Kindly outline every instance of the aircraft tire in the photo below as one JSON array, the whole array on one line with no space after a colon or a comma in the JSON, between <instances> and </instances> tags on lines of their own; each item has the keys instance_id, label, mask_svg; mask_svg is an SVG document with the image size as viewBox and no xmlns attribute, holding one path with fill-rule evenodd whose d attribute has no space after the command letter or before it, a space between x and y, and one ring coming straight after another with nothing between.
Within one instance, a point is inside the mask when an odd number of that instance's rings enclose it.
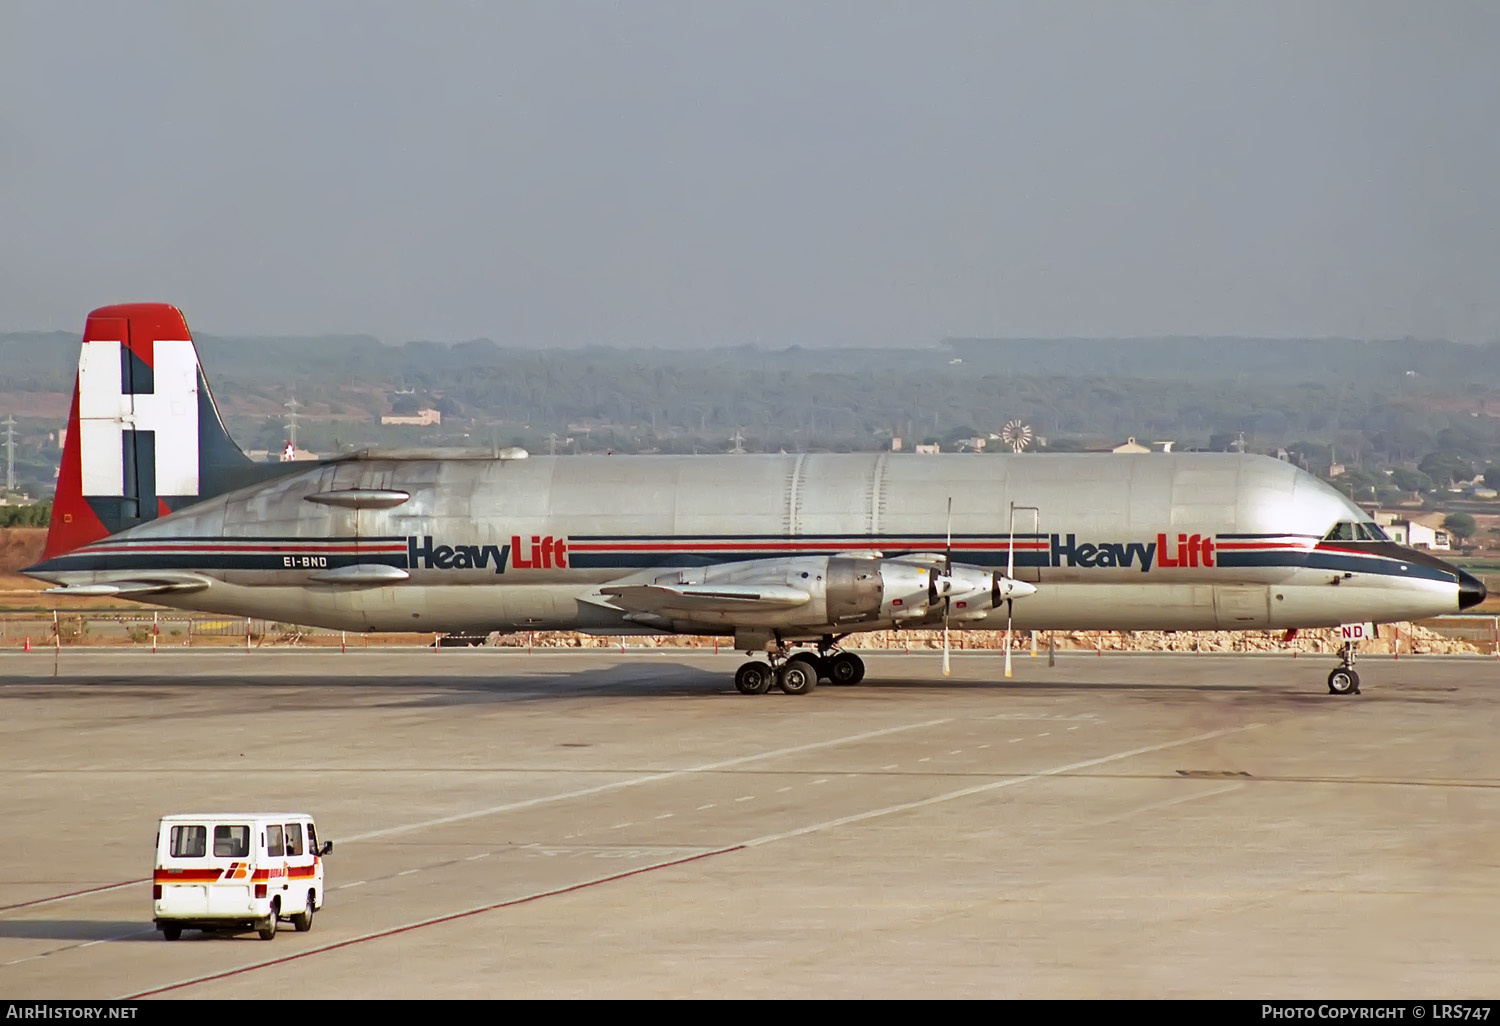
<instances>
[{"instance_id":1,"label":"aircraft tire","mask_svg":"<svg viewBox=\"0 0 1500 1026\"><path fill-rule=\"evenodd\" d=\"M827 660L826 660L810 652L797 652L789 658L787 662L800 661L807 665L813 674L815 679L827 679Z\"/></svg>"},{"instance_id":2,"label":"aircraft tire","mask_svg":"<svg viewBox=\"0 0 1500 1026\"><path fill-rule=\"evenodd\" d=\"M775 675L771 666L767 663L752 661L742 664L736 672L734 681L736 689L741 693L747 695L763 695L770 689Z\"/></svg>"},{"instance_id":3,"label":"aircraft tire","mask_svg":"<svg viewBox=\"0 0 1500 1026\"><path fill-rule=\"evenodd\" d=\"M1360 694L1358 673L1351 669L1338 668L1330 673L1328 679L1329 694L1337 695Z\"/></svg>"},{"instance_id":4,"label":"aircraft tire","mask_svg":"<svg viewBox=\"0 0 1500 1026\"><path fill-rule=\"evenodd\" d=\"M793 659L784 664L777 673L777 682L782 691L789 695L805 695L810 693L816 688L817 680L816 670L809 659Z\"/></svg>"},{"instance_id":5,"label":"aircraft tire","mask_svg":"<svg viewBox=\"0 0 1500 1026\"><path fill-rule=\"evenodd\" d=\"M834 685L857 685L864 677L865 669L862 659L853 653L841 652L826 661L827 677Z\"/></svg>"}]
</instances>

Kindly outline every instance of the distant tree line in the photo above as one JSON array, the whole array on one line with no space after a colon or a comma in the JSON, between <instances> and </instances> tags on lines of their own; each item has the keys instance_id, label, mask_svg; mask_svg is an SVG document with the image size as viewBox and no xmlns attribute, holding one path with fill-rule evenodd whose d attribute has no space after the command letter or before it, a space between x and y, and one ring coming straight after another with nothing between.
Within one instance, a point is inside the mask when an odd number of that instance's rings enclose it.
<instances>
[{"instance_id":1,"label":"distant tree line","mask_svg":"<svg viewBox=\"0 0 1500 1026\"><path fill-rule=\"evenodd\" d=\"M315 449L398 443L553 446L559 451L724 451L737 431L751 451L885 448L891 435L953 447L964 437L996 433L1007 420L1022 419L1052 450L1171 439L1177 449L1227 449L1243 441L1249 452L1283 450L1319 473L1336 463L1365 470L1439 460L1419 471L1437 484L1500 462L1500 347L1414 341L1183 339L1069 340L961 340L923 349L728 348L685 351L642 349L539 349L481 339L452 345L427 342L388 345L363 336L258 339L201 336L200 351L217 395L275 411L275 415L231 421L239 439L251 448L278 449L285 438L283 404L294 395L305 408L298 441ZM70 392L76 370L78 337L59 332L0 336L0 353L10 391ZM434 406L445 414L440 430L381 428L376 421L394 406Z\"/></svg>"},{"instance_id":2,"label":"distant tree line","mask_svg":"<svg viewBox=\"0 0 1500 1026\"><path fill-rule=\"evenodd\" d=\"M43 502L33 504L0 506L0 528L23 527L40 527L50 525L51 502Z\"/></svg>"}]
</instances>

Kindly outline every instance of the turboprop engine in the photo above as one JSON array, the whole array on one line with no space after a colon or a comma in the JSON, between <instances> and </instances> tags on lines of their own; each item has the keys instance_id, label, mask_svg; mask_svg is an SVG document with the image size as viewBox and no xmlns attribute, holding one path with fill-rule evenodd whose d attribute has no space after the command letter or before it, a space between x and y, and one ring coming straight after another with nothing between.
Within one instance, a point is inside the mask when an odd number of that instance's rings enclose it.
<instances>
[{"instance_id":1,"label":"turboprop engine","mask_svg":"<svg viewBox=\"0 0 1500 1026\"><path fill-rule=\"evenodd\" d=\"M612 605L632 611L628 618L639 623L730 624L776 628L825 627L836 628L876 622L911 623L940 619L979 620L1006 601L1034 593L1034 586L977 566L947 563L941 556L885 559L875 556L825 556L746 561L637 577L600 588L600 595Z\"/></svg>"}]
</instances>

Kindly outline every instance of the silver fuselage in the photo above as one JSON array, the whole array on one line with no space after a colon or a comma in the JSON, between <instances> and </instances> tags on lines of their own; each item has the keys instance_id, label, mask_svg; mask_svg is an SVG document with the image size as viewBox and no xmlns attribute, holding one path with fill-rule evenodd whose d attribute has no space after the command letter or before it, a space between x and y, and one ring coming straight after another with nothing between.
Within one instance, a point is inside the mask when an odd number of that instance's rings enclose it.
<instances>
[{"instance_id":1,"label":"silver fuselage","mask_svg":"<svg viewBox=\"0 0 1500 1026\"><path fill-rule=\"evenodd\" d=\"M602 585L673 580L723 563L787 568L842 553L864 558L951 552L952 562L1004 571L1038 590L1013 604L1014 626L1025 629L1263 629L1396 621L1457 611L1455 571L1429 555L1382 544L1323 544L1331 526L1370 518L1332 488L1282 461L1232 454L907 455L903 454L785 454L779 455L345 458L205 501L32 568L37 576L71 587L161 571L206 581L196 591L151 596L152 603L356 631L467 631L569 629L606 633L665 631L722 634L763 626L790 638L891 627L895 621L795 622L784 614L672 615L643 623L599 595ZM349 508L315 499L354 490L410 495L388 508ZM328 570L358 565L405 571L400 581L330 581ZM954 623L959 627L992 629L1006 625L1004 608ZM906 627L941 623L931 617L900 622Z\"/></svg>"}]
</instances>

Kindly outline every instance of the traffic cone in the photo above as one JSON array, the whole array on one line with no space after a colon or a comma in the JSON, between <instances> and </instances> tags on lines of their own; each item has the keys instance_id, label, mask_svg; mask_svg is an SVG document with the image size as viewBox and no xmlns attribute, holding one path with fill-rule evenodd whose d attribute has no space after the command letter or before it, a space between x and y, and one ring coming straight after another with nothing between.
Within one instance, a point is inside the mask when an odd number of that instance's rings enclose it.
<instances>
[{"instance_id":1,"label":"traffic cone","mask_svg":"<svg viewBox=\"0 0 1500 1026\"><path fill-rule=\"evenodd\" d=\"M32 650L31 640L28 634L25 638L23 651L28 652Z\"/></svg>"}]
</instances>

